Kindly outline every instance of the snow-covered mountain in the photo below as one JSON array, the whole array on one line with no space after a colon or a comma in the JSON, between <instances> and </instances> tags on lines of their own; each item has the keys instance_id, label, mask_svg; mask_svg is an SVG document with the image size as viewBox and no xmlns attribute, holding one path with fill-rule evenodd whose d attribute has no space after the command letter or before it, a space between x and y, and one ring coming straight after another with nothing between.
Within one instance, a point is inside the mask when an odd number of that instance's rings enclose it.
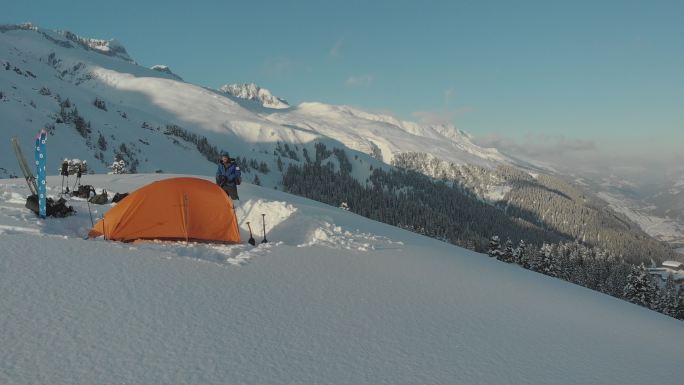
<instances>
[{"instance_id":1,"label":"snow-covered mountain","mask_svg":"<svg viewBox=\"0 0 684 385\"><path fill-rule=\"evenodd\" d=\"M23 143L29 143L36 130L42 126L54 126L53 133L58 131L68 146L62 146L54 139L52 149L64 157L77 156L86 159L100 172L112 160L122 143L141 153L137 171L153 171L158 168L190 171L171 159L160 160L155 154L173 154L175 146L162 133L166 125L174 124L204 136L211 142L234 153L242 153L246 148L257 153L270 152L277 142L306 147L320 140L334 142L390 162L397 152L416 151L437 154L446 160L462 163L477 163L492 166L508 160L495 150L476 147L465 133L448 126L426 126L348 107L307 102L292 108L268 91L253 84L230 85L214 90L183 82L166 67L145 68L136 64L119 44L112 40L84 39L72 33L45 30L29 24L0 27L0 63L6 70L0 72L0 91L3 95L0 111L5 119L0 124L0 132L7 136L18 135ZM55 118L60 109L60 100L68 99L90 125L90 137L80 138L68 122L58 123ZM6 153L0 160L7 172L18 172L10 153ZM106 149L97 149L94 145L101 133L109 143ZM92 106L96 96L106 102L107 111ZM244 100L257 101L253 105Z\"/></svg>"},{"instance_id":2,"label":"snow-covered mountain","mask_svg":"<svg viewBox=\"0 0 684 385\"><path fill-rule=\"evenodd\" d=\"M124 244L100 239L82 240L91 224L84 199L70 198L78 213L66 219L37 220L23 205L27 189L22 180L0 180L0 347L0 384L89 384L112 383L151 384L253 384L294 383L321 384L544 384L592 383L610 385L674 384L680 382L682 322L647 309L423 236L362 218L349 212L281 192L244 183L240 188L245 198L236 210L243 239L248 237L246 221L260 224L261 213L266 213L267 245L222 245L175 243ZM129 191L169 175L89 175L89 183L112 192ZM48 194L59 193L61 179L48 177ZM91 205L95 218L113 206Z\"/></svg>"},{"instance_id":3,"label":"snow-covered mountain","mask_svg":"<svg viewBox=\"0 0 684 385\"><path fill-rule=\"evenodd\" d=\"M499 173L488 173L502 166L517 166L518 161L494 149L477 146L467 133L448 125L429 125L406 121L388 115L368 112L356 108L311 102L290 106L266 90L253 84L226 86L219 90L183 82L165 66L149 68L137 64L116 41L81 38L73 33L45 30L29 24L0 26L0 132L5 139L16 135L25 149L30 148L35 134L42 127L48 130L48 171L54 172L63 158L85 159L93 172L104 173L115 158L124 158L130 169L139 172L171 172L198 173L211 171L219 150L226 150L252 164L245 177L247 181L257 180L264 186L281 188L282 173L292 164L301 164L318 153L317 144L344 150L354 163L352 177L365 184L375 169L386 170L400 158L405 166L407 159L425 159L419 171L440 179L456 177L483 200L495 205L516 191L513 186L535 186L547 193L557 191L552 182L538 187L535 180L526 180L521 184ZM557 224L569 227L565 233L582 238L584 225L572 226L566 215L579 212L594 213L595 209L584 210L582 195L573 193L573 205L561 215L547 212L556 208L538 206L535 199L517 200L533 205L536 211L524 206L517 215L526 219L528 227L554 228ZM21 175L7 140L5 150L0 152L0 178ZM330 153L327 161L339 170L341 165ZM605 239L606 235L594 228L591 235L596 239ZM606 216L594 215L593 224L602 223ZM563 204L567 194L559 193ZM557 221L548 227L545 220ZM504 210L511 211L507 203Z\"/></svg>"},{"instance_id":4,"label":"snow-covered mountain","mask_svg":"<svg viewBox=\"0 0 684 385\"><path fill-rule=\"evenodd\" d=\"M268 89L262 88L253 83L246 83L244 84L227 84L219 88L219 90L225 93L241 99L253 101L260 103L264 107L276 109L283 109L291 107L286 101L273 95Z\"/></svg>"},{"instance_id":5,"label":"snow-covered mountain","mask_svg":"<svg viewBox=\"0 0 684 385\"><path fill-rule=\"evenodd\" d=\"M499 153L496 149L479 147L472 142L469 135L451 126L443 125L425 125L401 120L391 116L366 112L352 107L331 105L314 102L300 104L296 109L283 112L273 112L263 116L268 120L280 125L318 132L326 136L333 137L348 147L368 154L372 154L387 163L391 163L396 154L408 152L428 153L445 160L462 164L478 164L492 166L502 163L507 163L511 160Z\"/></svg>"}]
</instances>

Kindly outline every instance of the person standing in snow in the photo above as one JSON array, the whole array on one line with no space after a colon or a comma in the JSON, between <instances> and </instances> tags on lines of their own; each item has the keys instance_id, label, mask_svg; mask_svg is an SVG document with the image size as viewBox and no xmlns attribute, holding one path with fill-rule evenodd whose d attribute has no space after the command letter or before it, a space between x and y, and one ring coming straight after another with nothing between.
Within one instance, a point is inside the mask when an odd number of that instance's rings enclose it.
<instances>
[{"instance_id":1,"label":"person standing in snow","mask_svg":"<svg viewBox=\"0 0 684 385\"><path fill-rule=\"evenodd\" d=\"M234 159L230 157L228 152L222 151L216 174L216 184L220 186L233 200L239 200L237 185L241 184L241 172L239 167L236 163Z\"/></svg>"}]
</instances>

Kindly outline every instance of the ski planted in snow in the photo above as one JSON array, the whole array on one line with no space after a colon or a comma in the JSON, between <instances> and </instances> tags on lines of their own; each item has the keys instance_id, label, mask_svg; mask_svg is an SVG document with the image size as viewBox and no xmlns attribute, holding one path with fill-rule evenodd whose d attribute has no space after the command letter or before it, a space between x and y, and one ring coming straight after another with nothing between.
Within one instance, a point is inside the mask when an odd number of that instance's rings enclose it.
<instances>
[{"instance_id":1,"label":"ski planted in snow","mask_svg":"<svg viewBox=\"0 0 684 385\"><path fill-rule=\"evenodd\" d=\"M35 157L38 192L39 214L40 218L46 218L47 205L46 198L46 146L47 132L45 129L41 129L36 138L35 147Z\"/></svg>"},{"instance_id":2,"label":"ski planted in snow","mask_svg":"<svg viewBox=\"0 0 684 385\"><path fill-rule=\"evenodd\" d=\"M28 185L30 191L32 195L38 195L38 187L36 182L36 178L31 170L20 146L17 137L12 137L11 142L18 162L22 173Z\"/></svg>"}]
</instances>

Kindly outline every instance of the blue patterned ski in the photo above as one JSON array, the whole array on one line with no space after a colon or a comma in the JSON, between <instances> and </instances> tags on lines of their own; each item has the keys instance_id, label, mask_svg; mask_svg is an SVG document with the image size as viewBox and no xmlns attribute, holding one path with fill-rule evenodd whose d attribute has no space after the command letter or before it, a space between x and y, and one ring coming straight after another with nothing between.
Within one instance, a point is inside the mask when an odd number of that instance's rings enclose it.
<instances>
[{"instance_id":1,"label":"blue patterned ski","mask_svg":"<svg viewBox=\"0 0 684 385\"><path fill-rule=\"evenodd\" d=\"M36 137L35 150L36 173L38 185L39 215L42 218L46 218L46 142L47 134L46 130L42 129Z\"/></svg>"}]
</instances>

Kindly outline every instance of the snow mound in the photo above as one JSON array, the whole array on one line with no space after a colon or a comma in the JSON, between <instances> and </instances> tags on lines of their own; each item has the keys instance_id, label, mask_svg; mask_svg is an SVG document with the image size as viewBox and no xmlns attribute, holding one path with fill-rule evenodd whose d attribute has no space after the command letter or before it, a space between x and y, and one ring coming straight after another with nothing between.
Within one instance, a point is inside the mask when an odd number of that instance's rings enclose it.
<instances>
[{"instance_id":1,"label":"snow mound","mask_svg":"<svg viewBox=\"0 0 684 385\"><path fill-rule=\"evenodd\" d=\"M297 211L297 208L287 202L279 201L266 201L262 199L252 199L241 203L240 201L234 202L240 223L240 227L243 232L249 231L247 223L250 223L254 236L261 235L263 231L262 214L267 214L263 219L265 223L265 229L267 233L272 231L275 227L281 224Z\"/></svg>"},{"instance_id":2,"label":"snow mound","mask_svg":"<svg viewBox=\"0 0 684 385\"><path fill-rule=\"evenodd\" d=\"M351 250L364 251L362 252L381 249L399 248L404 243L399 241L393 241L386 237L374 235L370 233L365 233L358 230L353 231L345 230L341 227L327 222L324 222L321 226L313 230L310 241L302 244L297 245L297 247L326 246L330 248Z\"/></svg>"}]
</instances>

